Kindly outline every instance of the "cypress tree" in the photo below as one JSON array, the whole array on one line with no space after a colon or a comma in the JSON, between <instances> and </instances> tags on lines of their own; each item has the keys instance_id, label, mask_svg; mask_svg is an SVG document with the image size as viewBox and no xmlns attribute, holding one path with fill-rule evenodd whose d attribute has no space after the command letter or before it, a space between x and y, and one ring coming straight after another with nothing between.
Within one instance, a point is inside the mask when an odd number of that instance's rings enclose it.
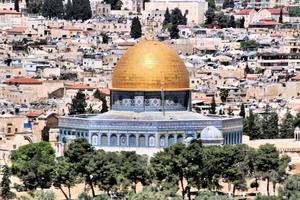
<instances>
[{"instance_id":1,"label":"cypress tree","mask_svg":"<svg viewBox=\"0 0 300 200\"><path fill-rule=\"evenodd\" d=\"M3 168L2 172L3 174L1 184L1 195L2 199L7 200L7 199L11 199L12 198L14 194L10 191L10 182L11 184L10 178L10 174L9 169L7 165L4 165Z\"/></svg>"},{"instance_id":2,"label":"cypress tree","mask_svg":"<svg viewBox=\"0 0 300 200\"><path fill-rule=\"evenodd\" d=\"M65 19L67 20L71 20L73 17L73 8L71 0L68 0L66 5L65 8Z\"/></svg>"},{"instance_id":3,"label":"cypress tree","mask_svg":"<svg viewBox=\"0 0 300 200\"><path fill-rule=\"evenodd\" d=\"M19 0L15 0L14 3L14 11L15 9L18 13L19 11Z\"/></svg>"},{"instance_id":4,"label":"cypress tree","mask_svg":"<svg viewBox=\"0 0 300 200\"><path fill-rule=\"evenodd\" d=\"M169 31L171 39L178 39L179 37L179 30L177 24L172 24L172 25L169 29Z\"/></svg>"},{"instance_id":5,"label":"cypress tree","mask_svg":"<svg viewBox=\"0 0 300 200\"><path fill-rule=\"evenodd\" d=\"M241 117L245 118L245 108L244 103L242 103L240 109L239 117L240 115Z\"/></svg>"},{"instance_id":6,"label":"cypress tree","mask_svg":"<svg viewBox=\"0 0 300 200\"><path fill-rule=\"evenodd\" d=\"M163 26L165 26L169 24L170 22L171 24L171 16L168 8L167 8L165 13L164 16Z\"/></svg>"},{"instance_id":7,"label":"cypress tree","mask_svg":"<svg viewBox=\"0 0 300 200\"><path fill-rule=\"evenodd\" d=\"M90 4L90 1L88 0L73 0L72 5L72 12L73 16L72 18L76 20L82 20L84 21L89 19L93 16L92 15Z\"/></svg>"},{"instance_id":8,"label":"cypress tree","mask_svg":"<svg viewBox=\"0 0 300 200\"><path fill-rule=\"evenodd\" d=\"M211 104L210 113L211 114L216 114L216 106L215 97L213 96Z\"/></svg>"},{"instance_id":9,"label":"cypress tree","mask_svg":"<svg viewBox=\"0 0 300 200\"><path fill-rule=\"evenodd\" d=\"M228 25L228 27L235 28L236 28L236 26L235 19L233 15L231 15L230 18Z\"/></svg>"},{"instance_id":10,"label":"cypress tree","mask_svg":"<svg viewBox=\"0 0 300 200\"><path fill-rule=\"evenodd\" d=\"M86 109L87 104L85 100L85 94L80 90L79 90L76 95L72 100L71 108L70 109L69 114L72 115L82 114L86 113L85 107Z\"/></svg>"},{"instance_id":11,"label":"cypress tree","mask_svg":"<svg viewBox=\"0 0 300 200\"><path fill-rule=\"evenodd\" d=\"M42 11L42 15L45 17L53 18L56 17L60 19L63 17L64 10L63 8L63 4L62 0L45 0L43 4Z\"/></svg>"},{"instance_id":12,"label":"cypress tree","mask_svg":"<svg viewBox=\"0 0 300 200\"><path fill-rule=\"evenodd\" d=\"M141 24L138 17L134 17L132 21L131 29L130 34L132 38L136 39L141 37L142 35L142 31Z\"/></svg>"},{"instance_id":13,"label":"cypress tree","mask_svg":"<svg viewBox=\"0 0 300 200\"><path fill-rule=\"evenodd\" d=\"M280 12L279 21L277 22L282 23L283 23L283 9L281 7Z\"/></svg>"},{"instance_id":14,"label":"cypress tree","mask_svg":"<svg viewBox=\"0 0 300 200\"><path fill-rule=\"evenodd\" d=\"M240 28L245 28L245 18L243 16L240 20Z\"/></svg>"}]
</instances>

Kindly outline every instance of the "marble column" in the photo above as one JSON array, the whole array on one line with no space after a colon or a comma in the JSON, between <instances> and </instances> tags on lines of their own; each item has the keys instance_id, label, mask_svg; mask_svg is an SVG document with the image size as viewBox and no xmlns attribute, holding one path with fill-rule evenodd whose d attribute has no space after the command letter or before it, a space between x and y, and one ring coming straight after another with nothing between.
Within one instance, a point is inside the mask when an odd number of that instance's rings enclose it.
<instances>
[{"instance_id":1,"label":"marble column","mask_svg":"<svg viewBox=\"0 0 300 200\"><path fill-rule=\"evenodd\" d=\"M126 146L129 147L129 135L130 134L126 133L126 139L127 143L126 141Z\"/></svg>"},{"instance_id":2,"label":"marble column","mask_svg":"<svg viewBox=\"0 0 300 200\"><path fill-rule=\"evenodd\" d=\"M117 134L117 146L121 146L120 143L120 134Z\"/></svg>"},{"instance_id":3,"label":"marble column","mask_svg":"<svg viewBox=\"0 0 300 200\"><path fill-rule=\"evenodd\" d=\"M108 133L107 136L107 146L110 146L110 141L111 133Z\"/></svg>"},{"instance_id":4,"label":"marble column","mask_svg":"<svg viewBox=\"0 0 300 200\"><path fill-rule=\"evenodd\" d=\"M148 142L149 138L149 135L147 134L145 134L145 147L148 147L149 145L149 140Z\"/></svg>"}]
</instances>

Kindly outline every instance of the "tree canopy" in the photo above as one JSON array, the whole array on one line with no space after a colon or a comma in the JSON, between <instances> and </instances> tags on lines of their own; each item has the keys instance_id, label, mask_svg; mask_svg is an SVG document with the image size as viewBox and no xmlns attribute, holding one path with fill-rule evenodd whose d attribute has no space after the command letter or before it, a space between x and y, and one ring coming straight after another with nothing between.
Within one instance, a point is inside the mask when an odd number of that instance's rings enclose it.
<instances>
[{"instance_id":1,"label":"tree canopy","mask_svg":"<svg viewBox=\"0 0 300 200\"><path fill-rule=\"evenodd\" d=\"M73 115L82 114L86 113L86 109L87 105L85 98L85 94L80 90L79 90L76 95L72 100L72 103L69 111L69 115Z\"/></svg>"},{"instance_id":2,"label":"tree canopy","mask_svg":"<svg viewBox=\"0 0 300 200\"><path fill-rule=\"evenodd\" d=\"M49 188L52 183L52 175L54 170L55 160L55 154L54 150L51 145L47 142L41 142L25 145L20 147L16 150L12 151L11 155L12 169L12 173L20 178L23 182L24 187L29 190L34 190L37 188Z\"/></svg>"},{"instance_id":3,"label":"tree canopy","mask_svg":"<svg viewBox=\"0 0 300 200\"><path fill-rule=\"evenodd\" d=\"M130 36L135 39L140 38L142 35L142 29L140 21L138 17L134 17L132 21L131 27Z\"/></svg>"}]
</instances>

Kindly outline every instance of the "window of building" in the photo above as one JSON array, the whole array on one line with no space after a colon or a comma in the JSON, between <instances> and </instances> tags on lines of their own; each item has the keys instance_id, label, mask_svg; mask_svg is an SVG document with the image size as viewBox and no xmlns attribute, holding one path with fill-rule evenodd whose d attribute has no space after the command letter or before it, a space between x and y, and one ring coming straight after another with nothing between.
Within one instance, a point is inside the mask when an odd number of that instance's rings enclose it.
<instances>
[{"instance_id":1,"label":"window of building","mask_svg":"<svg viewBox=\"0 0 300 200\"><path fill-rule=\"evenodd\" d=\"M155 145L155 138L152 134L149 138L149 145L150 147L154 147Z\"/></svg>"}]
</instances>

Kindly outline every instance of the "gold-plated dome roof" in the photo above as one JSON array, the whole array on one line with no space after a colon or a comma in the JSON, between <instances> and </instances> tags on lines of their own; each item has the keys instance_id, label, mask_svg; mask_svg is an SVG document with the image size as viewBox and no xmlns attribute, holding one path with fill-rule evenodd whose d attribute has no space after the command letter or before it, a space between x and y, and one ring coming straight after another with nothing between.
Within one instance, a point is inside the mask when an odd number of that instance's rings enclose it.
<instances>
[{"instance_id":1,"label":"gold-plated dome roof","mask_svg":"<svg viewBox=\"0 0 300 200\"><path fill-rule=\"evenodd\" d=\"M119 61L113 73L112 80L112 90L131 91L161 91L162 89L165 91L172 91L189 90L189 75L184 63L174 50L162 43L157 41L151 41L145 40L128 49L128 50Z\"/></svg>"}]
</instances>

